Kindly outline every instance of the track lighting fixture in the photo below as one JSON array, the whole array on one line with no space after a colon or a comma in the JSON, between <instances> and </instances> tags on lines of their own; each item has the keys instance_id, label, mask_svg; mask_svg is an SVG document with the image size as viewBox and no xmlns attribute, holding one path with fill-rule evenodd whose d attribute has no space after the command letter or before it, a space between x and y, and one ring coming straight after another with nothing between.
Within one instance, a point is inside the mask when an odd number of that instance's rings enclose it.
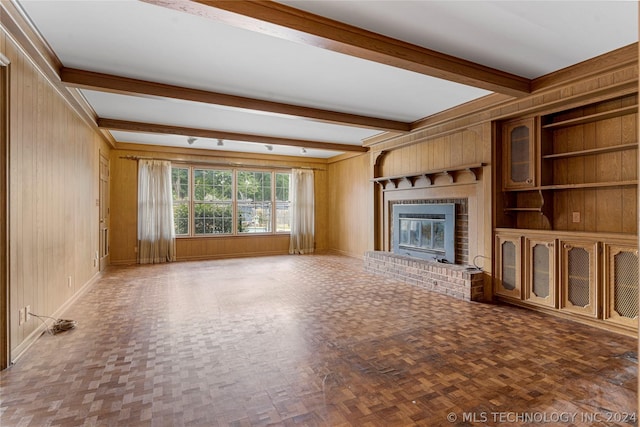
<instances>
[{"instance_id":1,"label":"track lighting fixture","mask_svg":"<svg viewBox=\"0 0 640 427\"><path fill-rule=\"evenodd\" d=\"M273 150L273 146L268 144L266 144L265 147L268 151L272 151Z\"/></svg>"},{"instance_id":2,"label":"track lighting fixture","mask_svg":"<svg viewBox=\"0 0 640 427\"><path fill-rule=\"evenodd\" d=\"M306 154L307 152L307 151L305 147L301 147L302 148L300 150L301 154Z\"/></svg>"},{"instance_id":3,"label":"track lighting fixture","mask_svg":"<svg viewBox=\"0 0 640 427\"><path fill-rule=\"evenodd\" d=\"M222 146L224 145L224 141L223 140L219 138L217 141L217 146Z\"/></svg>"},{"instance_id":4,"label":"track lighting fixture","mask_svg":"<svg viewBox=\"0 0 640 427\"><path fill-rule=\"evenodd\" d=\"M191 145L198 139L194 137L188 137L187 140L188 144Z\"/></svg>"}]
</instances>

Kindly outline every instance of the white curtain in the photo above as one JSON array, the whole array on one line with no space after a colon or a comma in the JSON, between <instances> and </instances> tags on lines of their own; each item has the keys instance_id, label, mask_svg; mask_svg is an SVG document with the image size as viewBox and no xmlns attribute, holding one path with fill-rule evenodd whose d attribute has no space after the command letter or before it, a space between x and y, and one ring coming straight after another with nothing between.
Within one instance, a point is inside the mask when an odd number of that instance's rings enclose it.
<instances>
[{"instance_id":1,"label":"white curtain","mask_svg":"<svg viewBox=\"0 0 640 427\"><path fill-rule=\"evenodd\" d=\"M289 253L292 254L296 253L299 254L312 253L314 249L315 228L314 227L314 175L313 170L292 169L291 192L291 231Z\"/></svg>"},{"instance_id":2,"label":"white curtain","mask_svg":"<svg viewBox=\"0 0 640 427\"><path fill-rule=\"evenodd\" d=\"M171 163L167 161L140 159L138 166L138 262L142 264L151 263L160 263L168 261L175 261L175 238L171 181Z\"/></svg>"}]
</instances>

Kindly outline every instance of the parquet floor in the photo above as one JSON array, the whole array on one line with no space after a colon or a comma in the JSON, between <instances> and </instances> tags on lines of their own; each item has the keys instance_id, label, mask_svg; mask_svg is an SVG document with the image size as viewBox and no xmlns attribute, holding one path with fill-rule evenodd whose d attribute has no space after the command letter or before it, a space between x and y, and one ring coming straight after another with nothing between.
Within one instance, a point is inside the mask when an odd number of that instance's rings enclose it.
<instances>
[{"instance_id":1,"label":"parquet floor","mask_svg":"<svg viewBox=\"0 0 640 427\"><path fill-rule=\"evenodd\" d=\"M63 316L78 321L77 329L54 336L43 335L13 367L0 373L1 385L1 426L334 426L637 425L627 414L636 412L637 386L636 340L572 322L513 307L461 301L363 272L362 260L332 255L306 255L177 263L166 265L113 268Z\"/></svg>"}]
</instances>

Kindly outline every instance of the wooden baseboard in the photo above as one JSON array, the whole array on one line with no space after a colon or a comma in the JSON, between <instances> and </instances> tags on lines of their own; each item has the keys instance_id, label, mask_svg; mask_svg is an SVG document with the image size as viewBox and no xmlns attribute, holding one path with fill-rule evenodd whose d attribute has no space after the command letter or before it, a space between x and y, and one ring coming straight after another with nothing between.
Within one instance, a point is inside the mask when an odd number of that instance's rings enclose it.
<instances>
[{"instance_id":1,"label":"wooden baseboard","mask_svg":"<svg viewBox=\"0 0 640 427\"><path fill-rule=\"evenodd\" d=\"M30 334L11 352L10 356L11 364L14 364L37 340L51 325L55 321L52 319L47 319L44 324L42 323ZM92 276L75 294L53 313L49 316L53 318L59 318L63 313L92 287L102 275L101 271Z\"/></svg>"},{"instance_id":2,"label":"wooden baseboard","mask_svg":"<svg viewBox=\"0 0 640 427\"><path fill-rule=\"evenodd\" d=\"M362 253L362 254L349 252L336 249L328 249L324 251L324 253L335 254L339 255L346 256L353 258L364 260L364 253Z\"/></svg>"},{"instance_id":3,"label":"wooden baseboard","mask_svg":"<svg viewBox=\"0 0 640 427\"><path fill-rule=\"evenodd\" d=\"M288 255L288 251L262 251L260 252L246 252L240 253L220 254L208 255L188 256L184 257L178 256L176 258L176 262L187 261L200 261L222 259L244 258L253 257L273 256L284 255Z\"/></svg>"},{"instance_id":4,"label":"wooden baseboard","mask_svg":"<svg viewBox=\"0 0 640 427\"><path fill-rule=\"evenodd\" d=\"M555 309L529 304L515 300L498 296L494 296L494 302L497 302L515 306L537 312L551 315L557 317L602 329L634 338L638 338L638 331L621 325L620 326L598 319L585 317L578 315L574 315Z\"/></svg>"},{"instance_id":5,"label":"wooden baseboard","mask_svg":"<svg viewBox=\"0 0 640 427\"><path fill-rule=\"evenodd\" d=\"M109 266L122 266L133 265L137 264L137 259L131 259L127 260L111 260L109 264Z\"/></svg>"}]
</instances>

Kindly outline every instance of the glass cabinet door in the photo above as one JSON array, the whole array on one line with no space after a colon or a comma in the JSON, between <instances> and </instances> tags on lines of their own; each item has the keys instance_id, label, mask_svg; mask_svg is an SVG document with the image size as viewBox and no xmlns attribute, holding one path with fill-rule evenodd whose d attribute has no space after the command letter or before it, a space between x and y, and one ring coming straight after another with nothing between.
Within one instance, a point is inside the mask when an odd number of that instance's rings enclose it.
<instances>
[{"instance_id":1,"label":"glass cabinet door","mask_svg":"<svg viewBox=\"0 0 640 427\"><path fill-rule=\"evenodd\" d=\"M505 123L503 127L503 151L504 155L503 164L503 189L516 189L534 187L536 186L535 173L536 166L535 157L535 121L533 117L529 119L519 120Z\"/></svg>"},{"instance_id":2,"label":"glass cabinet door","mask_svg":"<svg viewBox=\"0 0 640 427\"><path fill-rule=\"evenodd\" d=\"M494 291L496 295L509 297L518 299L522 299L522 290L521 245L522 237L518 235L506 234L500 234L496 236L496 277Z\"/></svg>"},{"instance_id":3,"label":"glass cabinet door","mask_svg":"<svg viewBox=\"0 0 640 427\"><path fill-rule=\"evenodd\" d=\"M638 317L638 282L639 260L637 247L628 245L606 244L605 248L604 275L604 320L637 329Z\"/></svg>"},{"instance_id":4,"label":"glass cabinet door","mask_svg":"<svg viewBox=\"0 0 640 427\"><path fill-rule=\"evenodd\" d=\"M560 271L561 275L561 309L593 317L598 317L597 256L598 243L583 241L561 241Z\"/></svg>"},{"instance_id":5,"label":"glass cabinet door","mask_svg":"<svg viewBox=\"0 0 640 427\"><path fill-rule=\"evenodd\" d=\"M548 239L526 238L526 255L525 265L526 275L526 300L533 303L555 308L557 299L556 295L557 291L555 276L555 244L553 239Z\"/></svg>"}]
</instances>

